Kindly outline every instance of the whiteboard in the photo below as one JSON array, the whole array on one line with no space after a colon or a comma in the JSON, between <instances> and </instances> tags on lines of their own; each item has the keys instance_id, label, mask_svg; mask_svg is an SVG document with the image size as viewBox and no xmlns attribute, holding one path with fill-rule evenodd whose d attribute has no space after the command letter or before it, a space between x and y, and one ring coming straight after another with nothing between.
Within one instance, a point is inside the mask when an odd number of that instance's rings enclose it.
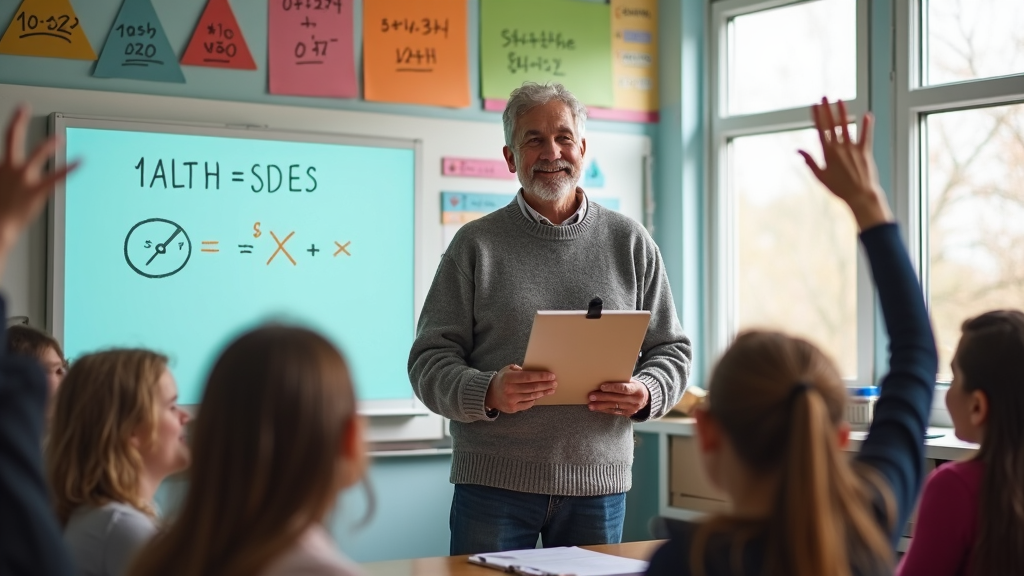
<instances>
[{"instance_id":1,"label":"whiteboard","mask_svg":"<svg viewBox=\"0 0 1024 576\"><path fill-rule=\"evenodd\" d=\"M414 332L415 212L419 147L414 141L81 117L55 113L52 130L64 141L57 160L80 159L83 165L56 189L51 227L51 329L71 358L99 349L115 347L144 347L169 355L183 406L200 404L205 378L221 349L245 330L269 321L305 326L321 332L346 353L363 413L398 413L417 410L405 367ZM382 206L390 227L380 227Z\"/></svg>"}]
</instances>

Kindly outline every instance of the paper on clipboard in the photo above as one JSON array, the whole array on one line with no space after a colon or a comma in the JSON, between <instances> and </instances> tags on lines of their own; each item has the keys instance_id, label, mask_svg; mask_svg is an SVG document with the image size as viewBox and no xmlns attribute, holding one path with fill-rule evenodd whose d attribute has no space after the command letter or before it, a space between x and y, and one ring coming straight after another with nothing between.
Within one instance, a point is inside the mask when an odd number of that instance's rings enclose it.
<instances>
[{"instance_id":1,"label":"paper on clipboard","mask_svg":"<svg viewBox=\"0 0 1024 576\"><path fill-rule=\"evenodd\" d=\"M565 575L584 576L631 576L644 574L649 562L601 553L577 547L556 547L471 555L468 562L522 576L561 576Z\"/></svg>"},{"instance_id":2,"label":"paper on clipboard","mask_svg":"<svg viewBox=\"0 0 1024 576\"><path fill-rule=\"evenodd\" d=\"M604 382L628 382L633 373L650 319L650 312L641 310L624 311L604 311L599 318L589 318L586 311L537 311L523 364L524 370L543 370L555 373L558 385L554 394L536 400L535 405L588 404L588 393L594 391Z\"/></svg>"}]
</instances>

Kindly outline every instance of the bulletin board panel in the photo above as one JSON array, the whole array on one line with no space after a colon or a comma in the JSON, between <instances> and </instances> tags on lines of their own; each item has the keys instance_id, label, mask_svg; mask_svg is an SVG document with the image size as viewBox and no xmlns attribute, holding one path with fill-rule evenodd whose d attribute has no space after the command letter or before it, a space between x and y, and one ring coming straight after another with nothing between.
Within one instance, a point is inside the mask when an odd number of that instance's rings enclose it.
<instances>
[{"instance_id":1,"label":"bulletin board panel","mask_svg":"<svg viewBox=\"0 0 1024 576\"><path fill-rule=\"evenodd\" d=\"M504 142L501 124L497 114L492 122L457 120L407 115L209 100L189 98L0 84L0 116L9 117L19 102L32 103L34 113L29 138L37 142L47 132L47 115L58 111L81 116L115 117L126 120L228 126L253 130L286 131L338 136L400 139L419 141L421 164L414 231L416 254L413 275L414 313L417 317L444 249L445 241L441 196L443 191L479 194L514 194L518 187L517 181L480 175L446 176L442 174L444 158L463 158L501 161ZM583 186L591 197L617 199L620 212L641 222L645 220L645 192L649 192L650 139L647 135L591 131L586 132L587 148L585 163L594 184ZM47 310L45 288L47 284L47 225L38 222L11 256L4 286L11 315L27 315L34 325L46 325ZM443 433L443 419L432 415L403 418L383 417L371 421L371 440L382 441L437 437ZM383 230L395 225L388 222L389 206L383 202L372 216ZM413 400L413 414L425 412L421 404Z\"/></svg>"}]
</instances>

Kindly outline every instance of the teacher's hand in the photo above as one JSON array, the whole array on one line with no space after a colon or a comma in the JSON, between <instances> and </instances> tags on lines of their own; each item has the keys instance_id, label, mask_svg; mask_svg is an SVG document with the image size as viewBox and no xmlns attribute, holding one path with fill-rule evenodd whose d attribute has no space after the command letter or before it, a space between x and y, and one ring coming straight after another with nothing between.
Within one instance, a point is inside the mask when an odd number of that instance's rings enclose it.
<instances>
[{"instance_id":1,"label":"teacher's hand","mask_svg":"<svg viewBox=\"0 0 1024 576\"><path fill-rule=\"evenodd\" d=\"M485 406L489 409L496 409L504 413L516 413L531 408L537 399L553 393L557 386L555 375L549 372L539 371L526 371L516 365L509 365L499 370L492 380L485 398Z\"/></svg>"},{"instance_id":2,"label":"teacher's hand","mask_svg":"<svg viewBox=\"0 0 1024 576\"><path fill-rule=\"evenodd\" d=\"M620 383L609 382L602 384L598 390L590 393L588 406L591 411L598 411L620 416L631 417L646 406L650 399L650 392L644 384L634 378L628 382Z\"/></svg>"}]
</instances>

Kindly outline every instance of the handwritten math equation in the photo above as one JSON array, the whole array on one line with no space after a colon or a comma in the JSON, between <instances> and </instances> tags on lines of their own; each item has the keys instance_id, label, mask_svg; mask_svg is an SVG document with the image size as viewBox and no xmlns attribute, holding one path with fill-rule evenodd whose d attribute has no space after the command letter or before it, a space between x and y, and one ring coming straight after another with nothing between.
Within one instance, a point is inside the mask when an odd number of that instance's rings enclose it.
<instances>
[{"instance_id":1,"label":"handwritten math equation","mask_svg":"<svg viewBox=\"0 0 1024 576\"><path fill-rule=\"evenodd\" d=\"M35 14L29 14L22 10L15 17L15 21L19 23L21 31L19 38L25 38L35 36L53 37L71 43L72 32L79 26L79 20L75 15L63 14L51 15L45 19Z\"/></svg>"},{"instance_id":2,"label":"handwritten math equation","mask_svg":"<svg viewBox=\"0 0 1024 576\"><path fill-rule=\"evenodd\" d=\"M238 47L234 40L236 32L232 27L227 27L222 23L211 23L206 28L206 35L211 38L202 44L206 54L203 60L206 62L225 63L230 63L232 58L238 56Z\"/></svg>"},{"instance_id":3,"label":"handwritten math equation","mask_svg":"<svg viewBox=\"0 0 1024 576\"><path fill-rule=\"evenodd\" d=\"M561 32L547 31L522 31L518 29L503 29L501 33L503 43L501 48L520 48L532 51L541 50L557 53L562 52L575 51L577 47L575 39L567 36ZM507 55L507 68L512 74L521 73L541 72L555 76L565 76L567 72L563 68L563 58L552 55L530 55L510 49Z\"/></svg>"},{"instance_id":4,"label":"handwritten math equation","mask_svg":"<svg viewBox=\"0 0 1024 576\"><path fill-rule=\"evenodd\" d=\"M232 253L242 258L251 258L265 266L297 266L302 261L345 259L353 257L352 240L336 240L318 244L316 240L310 242L308 246L298 244L296 230L274 229L266 227L266 235L261 222L257 220L252 227L251 238L247 237L241 243L226 243L216 239L200 240L199 254L218 255L224 253ZM125 239L124 254L127 265L135 272L144 277L154 279L165 278L177 274L191 261L193 253L192 239L180 224L164 218L151 218L137 223L131 227ZM261 260L269 253L269 258L265 261Z\"/></svg>"},{"instance_id":5,"label":"handwritten math equation","mask_svg":"<svg viewBox=\"0 0 1024 576\"><path fill-rule=\"evenodd\" d=\"M162 158L148 160L144 155L133 168L137 171L139 187L143 188L221 190L222 176L226 187L228 182L248 187L254 193L264 193L272 194L280 191L313 193L318 189L317 167L298 164L279 165L274 163L254 163L245 170L222 170L219 161L180 160L172 158L168 161Z\"/></svg>"},{"instance_id":6,"label":"handwritten math equation","mask_svg":"<svg viewBox=\"0 0 1024 576\"><path fill-rule=\"evenodd\" d=\"M423 36L438 35L442 35L446 40L448 37L449 25L449 19L446 18L442 20L427 18L414 19L406 18L393 18L395 19L381 18L381 31L385 33L403 33L415 35L418 34Z\"/></svg>"}]
</instances>

